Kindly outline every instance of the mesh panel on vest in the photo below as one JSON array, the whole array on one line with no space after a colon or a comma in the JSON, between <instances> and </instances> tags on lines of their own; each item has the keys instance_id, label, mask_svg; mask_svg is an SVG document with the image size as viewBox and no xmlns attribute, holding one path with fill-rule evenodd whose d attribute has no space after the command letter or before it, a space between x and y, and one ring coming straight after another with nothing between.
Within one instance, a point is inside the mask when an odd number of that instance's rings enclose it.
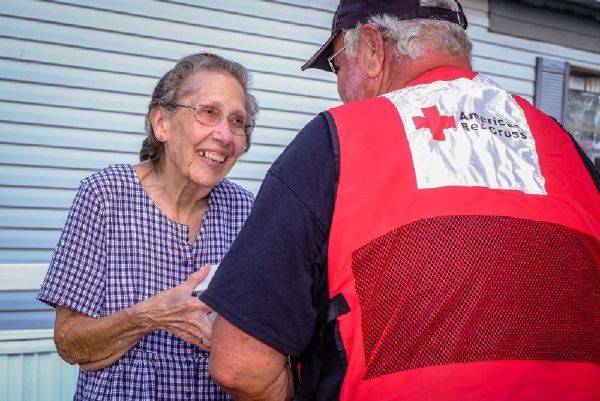
<instances>
[{"instance_id":1,"label":"mesh panel on vest","mask_svg":"<svg viewBox=\"0 0 600 401\"><path fill-rule=\"evenodd\" d=\"M489 360L548 360L600 362L600 245L597 240L578 231L555 224L498 216L445 216L418 221L389 232L354 252L352 267L361 308L366 370L364 379L427 366Z\"/></svg>"}]
</instances>

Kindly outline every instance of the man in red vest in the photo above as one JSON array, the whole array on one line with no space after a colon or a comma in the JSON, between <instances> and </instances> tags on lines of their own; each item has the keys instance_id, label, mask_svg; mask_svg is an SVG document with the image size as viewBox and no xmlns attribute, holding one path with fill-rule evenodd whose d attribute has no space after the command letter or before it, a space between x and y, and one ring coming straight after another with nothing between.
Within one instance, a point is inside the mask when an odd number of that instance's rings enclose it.
<instances>
[{"instance_id":1,"label":"man in red vest","mask_svg":"<svg viewBox=\"0 0 600 401\"><path fill-rule=\"evenodd\" d=\"M376 1L342 0L335 14L330 38L304 67L330 70L337 75L338 91L345 105L323 112L307 125L269 170L249 218L202 299L219 313L212 336L211 374L238 399L285 400L294 396L299 400L600 400L600 203L598 174L572 138L554 121L520 97L512 95L472 69L466 19L459 2L448 0ZM292 369L297 379L293 392Z\"/></svg>"}]
</instances>

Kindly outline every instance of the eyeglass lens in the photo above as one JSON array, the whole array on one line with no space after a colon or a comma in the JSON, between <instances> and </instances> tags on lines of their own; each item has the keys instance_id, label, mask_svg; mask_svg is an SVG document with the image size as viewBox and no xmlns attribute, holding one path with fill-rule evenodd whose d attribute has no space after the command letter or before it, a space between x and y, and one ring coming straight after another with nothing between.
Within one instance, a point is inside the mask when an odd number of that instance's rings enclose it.
<instances>
[{"instance_id":1,"label":"eyeglass lens","mask_svg":"<svg viewBox=\"0 0 600 401\"><path fill-rule=\"evenodd\" d=\"M195 119L205 126L215 126L223 119L223 111L216 106L208 105L200 105L195 107L194 112ZM245 116L233 114L227 117L228 123L232 133L236 135L245 135L247 127Z\"/></svg>"}]
</instances>

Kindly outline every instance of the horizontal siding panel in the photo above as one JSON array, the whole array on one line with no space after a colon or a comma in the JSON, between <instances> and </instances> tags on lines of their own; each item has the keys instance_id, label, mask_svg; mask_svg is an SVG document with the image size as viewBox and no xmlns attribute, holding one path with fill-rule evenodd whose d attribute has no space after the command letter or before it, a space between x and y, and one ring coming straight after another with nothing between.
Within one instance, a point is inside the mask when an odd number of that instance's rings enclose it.
<instances>
[{"instance_id":1,"label":"horizontal siding panel","mask_svg":"<svg viewBox=\"0 0 600 401\"><path fill-rule=\"evenodd\" d=\"M4 165L0 164L0 186L14 186L18 187L23 186L28 187L74 189L78 187L81 180L96 171L92 169L75 170L62 168L41 166L41 167L17 165ZM5 196L0 197L0 204Z\"/></svg>"},{"instance_id":2,"label":"horizontal siding panel","mask_svg":"<svg viewBox=\"0 0 600 401\"><path fill-rule=\"evenodd\" d=\"M293 5L301 9L308 8L325 11L332 13L336 10L338 4L338 0L266 0L266 1L278 4L282 4Z\"/></svg>"},{"instance_id":3,"label":"horizontal siding panel","mask_svg":"<svg viewBox=\"0 0 600 401\"><path fill-rule=\"evenodd\" d=\"M600 67L600 54L574 49L542 42L529 40L506 35L498 34L491 32L485 27L474 26L468 29L471 38L476 38L475 43L491 43L506 48L529 51L534 59L536 54L567 59L584 63L587 65ZM498 54L505 54L505 52ZM505 56L507 59L511 59Z\"/></svg>"},{"instance_id":4,"label":"horizontal siding panel","mask_svg":"<svg viewBox=\"0 0 600 401\"><path fill-rule=\"evenodd\" d=\"M0 228L0 243L2 243L5 248L16 248L39 249L50 250L54 248L58 242L60 234L60 230L46 230L26 229L22 230L18 229L14 229Z\"/></svg>"},{"instance_id":5,"label":"horizontal siding panel","mask_svg":"<svg viewBox=\"0 0 600 401\"><path fill-rule=\"evenodd\" d=\"M473 62L473 68L477 71L484 74L502 76L529 82L535 82L535 72L531 65L523 65L512 63L506 59L500 59L490 58L479 56L481 57L474 57Z\"/></svg>"},{"instance_id":6,"label":"horizontal siding panel","mask_svg":"<svg viewBox=\"0 0 600 401\"><path fill-rule=\"evenodd\" d=\"M263 1L233 0L224 1L220 0L204 0L200 3L196 0L177 0L178 3L199 7L221 10L234 14L238 14L256 16L265 19L294 23L294 25L320 27L329 30L331 25L332 11L303 7L300 12L296 6L280 3L267 0ZM90 2L93 0L82 0L82 2Z\"/></svg>"},{"instance_id":7,"label":"horizontal siding panel","mask_svg":"<svg viewBox=\"0 0 600 401\"><path fill-rule=\"evenodd\" d=\"M37 291L5 291L0 293L0 313L9 312L18 312L46 310L53 311L51 307L37 300L36 297ZM5 330L7 329L0 326L0 330Z\"/></svg>"},{"instance_id":8,"label":"horizontal siding panel","mask_svg":"<svg viewBox=\"0 0 600 401\"><path fill-rule=\"evenodd\" d=\"M21 187L16 187L6 186L2 188L3 195L0 198L0 207L15 208L32 208L31 213L36 214L41 214L51 211L47 209L54 209L67 210L72 203L76 191L73 189L51 188ZM13 248L9 244L1 241L0 242L2 248Z\"/></svg>"},{"instance_id":9,"label":"horizontal siding panel","mask_svg":"<svg viewBox=\"0 0 600 401\"><path fill-rule=\"evenodd\" d=\"M0 312L0 319L2 319L2 323L0 323L0 330L36 329L41 329L53 327L55 313L52 309L44 311L26 311L4 312ZM0 294L4 294L1 291Z\"/></svg>"},{"instance_id":10,"label":"horizontal siding panel","mask_svg":"<svg viewBox=\"0 0 600 401\"><path fill-rule=\"evenodd\" d=\"M25 144L54 147L70 147L80 149L112 151L119 150L126 152L137 153L141 146L146 134L127 134L102 131L90 131L83 129L37 125L22 123L0 122L0 142L4 143Z\"/></svg>"},{"instance_id":11,"label":"horizontal siding panel","mask_svg":"<svg viewBox=\"0 0 600 401\"><path fill-rule=\"evenodd\" d=\"M2 195L0 198L0 207L18 207L39 208L41 213L44 209L53 208L66 209L71 205L76 191L72 189L50 188L42 188L14 187L6 186L2 188ZM0 241L3 246L7 245Z\"/></svg>"},{"instance_id":12,"label":"horizontal siding panel","mask_svg":"<svg viewBox=\"0 0 600 401\"><path fill-rule=\"evenodd\" d=\"M94 151L78 149L56 149L38 146L15 145L9 144L0 144L0 160L8 164L17 164L37 166L58 166L62 167L92 169L98 170L112 163L116 160L120 163L134 163L138 160L135 154L127 153L118 154L101 151Z\"/></svg>"},{"instance_id":13,"label":"horizontal siding panel","mask_svg":"<svg viewBox=\"0 0 600 401\"><path fill-rule=\"evenodd\" d=\"M43 250L21 249L1 249L0 254L0 263L20 264L24 262L31 263L48 263L52 256L53 250Z\"/></svg>"},{"instance_id":14,"label":"horizontal siding panel","mask_svg":"<svg viewBox=\"0 0 600 401\"><path fill-rule=\"evenodd\" d=\"M466 9L470 9L479 10L484 12L488 12L489 9L488 4L488 0L460 0L461 5Z\"/></svg>"},{"instance_id":15,"label":"horizontal siding panel","mask_svg":"<svg viewBox=\"0 0 600 401\"><path fill-rule=\"evenodd\" d=\"M22 208L4 208L0 207L0 227L9 228L17 228L22 229L27 228L36 229L34 228L61 230L66 222L67 214L67 210L45 210L41 213L35 210Z\"/></svg>"}]
</instances>

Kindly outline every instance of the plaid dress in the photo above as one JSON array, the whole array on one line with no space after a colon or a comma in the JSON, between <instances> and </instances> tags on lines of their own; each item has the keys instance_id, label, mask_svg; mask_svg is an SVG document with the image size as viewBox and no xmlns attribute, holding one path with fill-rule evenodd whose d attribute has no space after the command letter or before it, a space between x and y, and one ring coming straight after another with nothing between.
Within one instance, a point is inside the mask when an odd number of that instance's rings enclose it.
<instances>
[{"instance_id":1,"label":"plaid dress","mask_svg":"<svg viewBox=\"0 0 600 401\"><path fill-rule=\"evenodd\" d=\"M189 275L207 263L214 265L219 263L241 228L250 210L253 199L252 194L226 179L220 182L211 192L203 225L195 243L191 246L188 241L188 227L172 221L150 200L131 165L112 165L83 180L76 196L61 237L37 298L54 307L60 305L93 317L109 315L151 297L161 291L174 287L186 280ZM79 371L75 400L226 400L231 399L210 378L207 365L208 353L197 348L162 330L158 330L147 335L118 361L109 367L93 372Z\"/></svg>"}]
</instances>

